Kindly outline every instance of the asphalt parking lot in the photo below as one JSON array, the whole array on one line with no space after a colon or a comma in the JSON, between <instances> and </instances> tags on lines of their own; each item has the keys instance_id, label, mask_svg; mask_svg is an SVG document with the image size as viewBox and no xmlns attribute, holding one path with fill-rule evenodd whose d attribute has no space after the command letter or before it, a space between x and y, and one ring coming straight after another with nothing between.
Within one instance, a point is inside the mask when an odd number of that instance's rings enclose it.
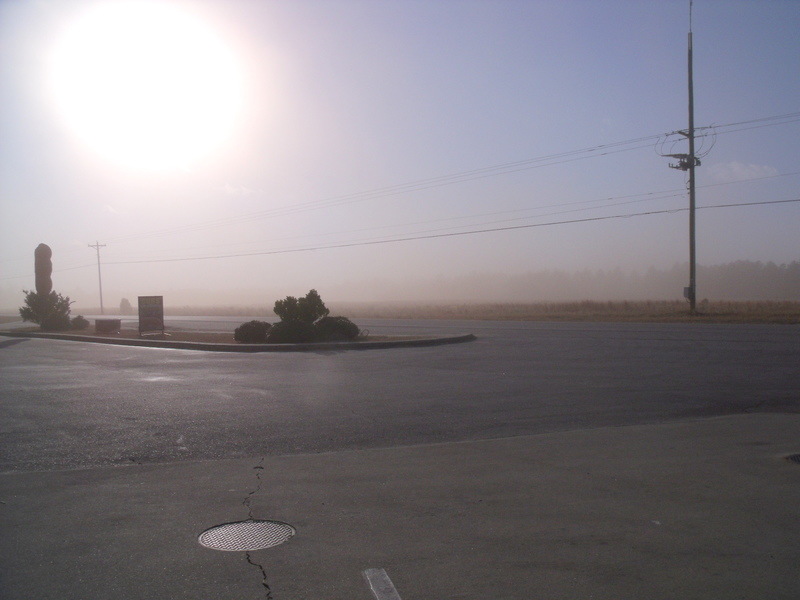
<instances>
[{"instance_id":1,"label":"asphalt parking lot","mask_svg":"<svg viewBox=\"0 0 800 600\"><path fill-rule=\"evenodd\" d=\"M476 342L450 347L249 357L34 340L0 346L3 472L0 476L3 595L9 598L373 598L363 570L384 568L402 599L713 597L797 598L800 594L797 492L800 467L786 459L798 446L800 385L797 327L749 326L626 326L475 323ZM208 526L252 518L290 523L297 534L282 545L249 553L209 551L196 538ZM466 330L463 323L429 324L441 331Z\"/></svg>"}]
</instances>

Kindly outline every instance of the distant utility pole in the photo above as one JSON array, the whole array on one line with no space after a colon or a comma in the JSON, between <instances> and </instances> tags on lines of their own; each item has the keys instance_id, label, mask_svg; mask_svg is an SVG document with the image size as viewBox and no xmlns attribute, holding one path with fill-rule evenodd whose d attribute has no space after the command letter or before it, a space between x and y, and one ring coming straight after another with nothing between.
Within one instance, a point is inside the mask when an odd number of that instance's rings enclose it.
<instances>
[{"instance_id":1,"label":"distant utility pole","mask_svg":"<svg viewBox=\"0 0 800 600\"><path fill-rule=\"evenodd\" d=\"M100 302L100 306L101 314L104 314L101 273L100 262L100 248L105 247L105 245L100 245L98 241L95 245L89 244L88 247L96 249L97 256L98 274L99 288Z\"/></svg>"},{"instance_id":2,"label":"distant utility pole","mask_svg":"<svg viewBox=\"0 0 800 600\"><path fill-rule=\"evenodd\" d=\"M667 155L679 160L678 164L670 164L669 167L689 172L689 226L690 248L690 279L689 286L683 291L690 304L690 312L694 314L696 310L696 257L695 234L695 168L701 164L695 155L694 101L693 96L692 12L692 1L690 0L688 43L688 114L689 122L688 129L677 132L689 139L689 154L671 154Z\"/></svg>"}]
</instances>

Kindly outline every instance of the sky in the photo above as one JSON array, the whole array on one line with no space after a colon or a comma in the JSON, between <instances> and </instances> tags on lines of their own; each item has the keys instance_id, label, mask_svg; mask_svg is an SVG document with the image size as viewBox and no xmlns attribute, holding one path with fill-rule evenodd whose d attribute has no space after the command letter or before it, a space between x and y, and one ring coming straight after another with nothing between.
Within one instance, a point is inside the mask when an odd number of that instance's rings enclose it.
<instances>
[{"instance_id":1,"label":"sky","mask_svg":"<svg viewBox=\"0 0 800 600\"><path fill-rule=\"evenodd\" d=\"M85 307L99 305L97 250L88 245L100 244L104 305L116 308L122 298L162 294L171 305L262 304L317 288L325 300L423 299L455 278L589 270L640 272L687 263L689 251L687 173L667 166L677 161L662 155L688 153L686 138L676 132L688 128L687 69L688 1L385 0L116 2L5 0L0 9L0 309L20 306L23 289L34 288L33 251L40 242L53 248L53 288ZM741 261L800 261L800 36L800 4L794 1L695 0L692 10L695 127L697 131L697 261L702 266Z\"/></svg>"}]
</instances>

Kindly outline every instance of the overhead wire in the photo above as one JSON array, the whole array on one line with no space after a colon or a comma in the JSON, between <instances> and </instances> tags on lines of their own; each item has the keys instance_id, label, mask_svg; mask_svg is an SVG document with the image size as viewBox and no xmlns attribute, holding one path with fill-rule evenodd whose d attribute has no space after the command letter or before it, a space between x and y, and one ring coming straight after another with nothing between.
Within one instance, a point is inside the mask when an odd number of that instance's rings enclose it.
<instances>
[{"instance_id":1,"label":"overhead wire","mask_svg":"<svg viewBox=\"0 0 800 600\"><path fill-rule=\"evenodd\" d=\"M369 200L382 198L449 185L526 170L581 160L595 156L600 156L639 149L646 146L641 143L653 140L665 142L677 131L669 134L650 135L568 151L464 171L335 197L327 199L307 202L197 223L108 239L109 243L117 243L205 230L273 217L282 216ZM774 122L791 118L793 122L800 119L800 112L698 128L719 130L726 127L758 123L757 127L773 126L779 124ZM609 151L609 149L632 145L636 146Z\"/></svg>"},{"instance_id":2,"label":"overhead wire","mask_svg":"<svg viewBox=\"0 0 800 600\"><path fill-rule=\"evenodd\" d=\"M312 235L316 237L360 233L360 232L390 229L464 220L530 212L548 208L581 205L604 202L605 204L548 213L540 213L498 221L491 221L487 223L520 220L565 213L599 209L614 206L684 196L685 190L681 188L676 188L671 190L643 193L564 203L558 203L540 206L534 209L527 208L488 212L435 219L366 227L341 231L331 231L300 235L295 235L277 238L270 238L267 242L276 242L306 238ZM266 241L262 238L256 241L214 244L184 248L184 251L203 249L259 244L263 245ZM607 204L611 200L621 200L639 197L639 200L631 200ZM452 225L451 227L467 227L472 225Z\"/></svg>"},{"instance_id":3,"label":"overhead wire","mask_svg":"<svg viewBox=\"0 0 800 600\"><path fill-rule=\"evenodd\" d=\"M786 113L781 115L776 115L754 119L746 120L737 122L727 123L723 125L713 125L697 127L694 129L696 131L718 127L729 127L749 124L788 119L796 120L800 119L800 112L794 112L790 113Z\"/></svg>"},{"instance_id":4,"label":"overhead wire","mask_svg":"<svg viewBox=\"0 0 800 600\"><path fill-rule=\"evenodd\" d=\"M284 254L384 244L489 233L570 224L593 222L608 220L663 214L671 214L689 211L687 207L674 208L617 215L609 215L549 222L479 229L458 232L436 233L427 233L396 238L365 240L307 247L222 255L216 255L197 257L189 257L107 262L103 264L110 265L148 264L172 262L183 262ZM696 210L727 208L748 206L795 203L800 202L800 198L785 200L761 201L699 206Z\"/></svg>"},{"instance_id":5,"label":"overhead wire","mask_svg":"<svg viewBox=\"0 0 800 600\"><path fill-rule=\"evenodd\" d=\"M245 222L295 214L312 210L317 210L394 196L529 170L640 149L649 146L652 141L665 143L673 136L681 132L672 132L667 134L650 135L568 151L463 171L329 198L290 205L165 229L107 239L109 243L120 243L142 239L194 232L239 224ZM800 121L800 112L697 128L696 130L714 130L711 148L715 144L717 135L790 123ZM752 127L726 130L730 127L757 123ZM673 140L673 148L680 140Z\"/></svg>"},{"instance_id":6,"label":"overhead wire","mask_svg":"<svg viewBox=\"0 0 800 600\"><path fill-rule=\"evenodd\" d=\"M480 225L521 220L589 210L595 210L628 204L684 197L686 188L672 188L665 190L600 198L598 199L553 203L530 208L495 211L430 220L399 223L338 231L332 231L312 234L317 237L352 234L383 229L392 229L471 219L476 219L538 211L549 208L558 208L593 204L597 205L545 213L538 212L534 214L496 221L483 222ZM311 234L288 236L266 240L260 239L256 241L197 246L182 249L186 251L201 249L206 251L210 248L238 246L257 244L262 245L266 242L277 242L309 238ZM697 186L701 189L796 175L800 175L800 171L788 173L777 174ZM453 225L449 228L472 226L471 225Z\"/></svg>"},{"instance_id":7,"label":"overhead wire","mask_svg":"<svg viewBox=\"0 0 800 600\"><path fill-rule=\"evenodd\" d=\"M536 209L565 207L601 203L596 206L591 206L480 223L481 227L486 225L579 212L586 210L596 210L648 201L655 201L683 197L686 189L678 188L672 189L564 203L556 203L540 206ZM333 235L350 234L394 227L405 227L451 221L457 219L480 218L524 212L529 212L533 209L514 209L516 210L499 211L424 221L327 233L322 235ZM239 253L206 257L183 257L179 259L165 259L170 261L179 260L204 260L208 258L218 258L260 255L266 254L304 251L305 248L247 253ZM703 185L699 188L708 188L789 176L800 175L800 171L791 172ZM424 239L415 237L407 238L406 234L394 234L394 237L372 238L355 243L373 243L395 241L401 241L405 239ZM136 260L104 262L104 264L134 264L152 262L159 262L160 259L143 258ZM442 228L419 231L413 235L432 234L458 227L475 227L467 224ZM95 262L58 269L54 273L94 267ZM739 206L780 203L780 201L769 202L742 203L734 205L720 205L712 207L697 207L698 209L728 206ZM634 213L630 216L667 212L682 211L683 207L643 213ZM0 277L0 280L26 279L29 275ZM301 238L306 236L292 236L270 240L274 242ZM318 246L310 249L324 249L341 246ZM541 224L530 224L518 227L541 226ZM582 222L582 220L570 220L563 223ZM586 220L603 220L603 218L590 218ZM491 230L503 231L503 227ZM608 203L611 199L619 202ZM263 239L256 243L264 243ZM452 232L462 234L467 232ZM240 244L226 244L227 246ZM207 245L202 249L208 249Z\"/></svg>"},{"instance_id":8,"label":"overhead wire","mask_svg":"<svg viewBox=\"0 0 800 600\"><path fill-rule=\"evenodd\" d=\"M681 132L673 132L669 134L651 135L574 150L474 169L335 197L323 200L313 201L219 219L151 232L109 239L114 243L198 231L260 219L337 206L345 204L381 198L521 171L582 160L592 157L625 152L648 146L650 141L655 139L657 145L666 143L669 137ZM731 123L696 128L700 130L713 130L715 141L717 133L727 133L772 126L800 121L800 112L796 112ZM538 208L543 208L573 204L590 204L598 200L573 203L561 203ZM94 265L88 264L58 270L62 271L86 268ZM797 173L789 173L756 178L752 180L791 175ZM26 276L0 278L0 280L18 279ZM724 182L705 186L726 185L733 182ZM629 197L654 195L658 192ZM485 213L477 216L489 216L494 213ZM607 204L614 207L622 203ZM603 201L626 197L608 198ZM744 125L752 125L752 127L740 127ZM562 213L549 213L543 216ZM458 218L476 218L467 216Z\"/></svg>"},{"instance_id":9,"label":"overhead wire","mask_svg":"<svg viewBox=\"0 0 800 600\"><path fill-rule=\"evenodd\" d=\"M557 156L564 156L582 151L574 151L566 153L478 169L445 176L345 195L323 200L284 206L256 212L150 232L109 239L109 243L114 243L192 232L269 218L290 215L298 213L394 196L507 174L582 160L594 156L581 156L541 162ZM649 144L603 152L595 156L602 156L649 147ZM605 148L626 143L620 142L615 144L606 144L595 148ZM652 137L639 139L652 139Z\"/></svg>"}]
</instances>

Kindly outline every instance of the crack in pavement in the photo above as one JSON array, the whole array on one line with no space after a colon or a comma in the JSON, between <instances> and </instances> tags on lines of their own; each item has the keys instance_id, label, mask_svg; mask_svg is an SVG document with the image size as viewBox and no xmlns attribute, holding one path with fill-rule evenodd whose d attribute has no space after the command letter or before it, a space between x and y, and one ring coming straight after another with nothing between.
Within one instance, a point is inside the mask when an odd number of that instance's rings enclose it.
<instances>
[{"instance_id":1,"label":"crack in pavement","mask_svg":"<svg viewBox=\"0 0 800 600\"><path fill-rule=\"evenodd\" d=\"M265 590L265 596L266 600L273 600L272 592L267 579L267 574L265 568L260 564L253 561L251 557L250 552L246 552L245 554L248 563L256 567L260 570L262 577L261 583Z\"/></svg>"},{"instance_id":2,"label":"crack in pavement","mask_svg":"<svg viewBox=\"0 0 800 600\"><path fill-rule=\"evenodd\" d=\"M252 469L256 471L256 478L258 482L256 489L250 491L242 503L248 510L248 519L254 520L251 503L254 495L261 491L262 487L262 482L260 472L264 470L263 464L265 459L263 456L258 464Z\"/></svg>"},{"instance_id":3,"label":"crack in pavement","mask_svg":"<svg viewBox=\"0 0 800 600\"><path fill-rule=\"evenodd\" d=\"M256 520L253 514L252 501L254 496L259 493L262 489L263 482L261 478L261 473L264 469L263 464L266 457L262 457L258 464L252 468L256 474L257 484L256 488L249 492L242 503L247 508L248 514L248 520ZM250 553L248 550L245 554L247 563L259 569L261 576L261 584L264 588L265 592L265 600L273 600L272 591L268 582L267 574L264 566L259 563L253 561Z\"/></svg>"}]
</instances>

